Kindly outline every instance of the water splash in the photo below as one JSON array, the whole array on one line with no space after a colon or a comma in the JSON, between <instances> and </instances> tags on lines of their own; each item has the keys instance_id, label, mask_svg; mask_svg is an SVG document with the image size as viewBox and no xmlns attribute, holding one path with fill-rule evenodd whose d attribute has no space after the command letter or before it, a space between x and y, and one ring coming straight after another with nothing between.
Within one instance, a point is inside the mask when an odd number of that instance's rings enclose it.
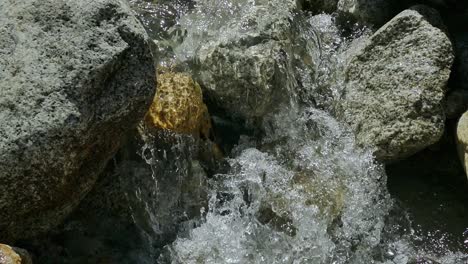
<instances>
[{"instance_id":1,"label":"water splash","mask_svg":"<svg viewBox=\"0 0 468 264\"><path fill-rule=\"evenodd\" d=\"M295 126L290 128L284 118L278 118L279 124L289 128L284 130L287 134L275 133L266 140L263 151L253 148L244 149L240 155L230 161L232 169L228 174L218 175L211 183L210 201L206 215L200 226L192 230L187 238L179 237L172 246L167 248L173 263L349 263L349 261L361 261L370 259L363 253L379 244L381 231L386 213L392 204L385 190L385 177L379 165L374 164L371 154L355 149L353 139L334 119L324 112L314 109L309 109L305 114L299 114L289 123ZM277 145L278 140L283 142Z\"/></svg>"},{"instance_id":2,"label":"water splash","mask_svg":"<svg viewBox=\"0 0 468 264\"><path fill-rule=\"evenodd\" d=\"M184 68L198 75L197 58L205 58L214 45L233 49L252 47L271 40L282 42L290 61L283 69L287 104L262 122L263 140L245 137L234 150L229 160L230 170L206 181L207 202L198 208L201 218L182 228L174 242L167 245L159 259L161 263L380 263L388 264L421 263L463 263L468 260L465 253L448 249L448 237L420 232L412 224L407 213L394 204L387 191L385 173L382 166L374 161L370 151L356 147L352 134L327 112L333 113L334 104L339 100L344 80L341 72L350 43L366 36L370 31L359 27L346 37L337 26L335 17L323 14L310 17L294 9L294 1L260 0L200 0L183 8L175 7L177 15L171 18L172 27L160 28L165 35L155 36L156 40L170 48L163 59L176 64L189 62ZM156 217L167 210L179 210L177 202L167 207L145 208L153 214L146 223L149 229L165 225ZM155 174L174 160L163 155L159 162L148 161ZM180 171L166 172L166 177L179 175ZM160 147L150 143L146 148L152 151ZM184 164L175 164L175 169L186 168ZM155 203L140 196L140 202ZM160 197L169 194L158 189ZM194 158L187 157L182 159L186 162ZM431 245L417 244L418 240ZM395 211L399 218L394 220Z\"/></svg>"}]
</instances>

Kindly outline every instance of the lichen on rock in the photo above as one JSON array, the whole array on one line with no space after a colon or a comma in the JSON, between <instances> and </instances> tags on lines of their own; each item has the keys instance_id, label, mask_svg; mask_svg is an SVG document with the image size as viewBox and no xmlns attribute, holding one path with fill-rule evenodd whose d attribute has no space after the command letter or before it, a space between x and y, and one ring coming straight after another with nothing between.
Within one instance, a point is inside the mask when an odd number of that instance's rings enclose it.
<instances>
[{"instance_id":1,"label":"lichen on rock","mask_svg":"<svg viewBox=\"0 0 468 264\"><path fill-rule=\"evenodd\" d=\"M152 104L145 118L145 123L147 127L151 127L173 131L177 133L187 134L206 139L210 137L211 123L207 107L203 101L202 91L198 83L193 80L190 75L183 73L166 72L158 75L157 86L157 91Z\"/></svg>"}]
</instances>

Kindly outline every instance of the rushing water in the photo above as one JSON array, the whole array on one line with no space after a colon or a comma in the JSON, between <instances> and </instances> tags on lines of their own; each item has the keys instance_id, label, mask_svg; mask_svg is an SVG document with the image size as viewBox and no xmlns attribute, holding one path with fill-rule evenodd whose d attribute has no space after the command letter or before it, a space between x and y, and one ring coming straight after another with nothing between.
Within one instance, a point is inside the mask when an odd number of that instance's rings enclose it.
<instances>
[{"instance_id":1,"label":"rushing water","mask_svg":"<svg viewBox=\"0 0 468 264\"><path fill-rule=\"evenodd\" d=\"M164 140L175 143L173 147L157 145L161 140L147 139L142 152L152 171L133 185L139 186L137 193L131 193L136 222L159 248L153 257L162 263L427 263L466 263L468 259L464 246L451 246L450 237L439 234L421 232L413 225L410 214L391 198L387 188L387 176L382 165L374 161L370 151L356 147L352 133L333 117L333 109L341 90L341 61L349 44L368 34L368 30L357 27L346 34L337 27L333 16L323 14L315 16L294 12L294 1L278 0L240 0L156 1L130 0L158 47L154 51L159 55L160 65L175 65L201 78L195 59L204 55L211 46L220 44L230 48L231 43L265 38L262 34L277 34L273 39L292 39L286 49L291 57L300 59L298 64L293 60L285 70L286 100L279 102L279 110L275 110L261 125L262 136L242 136L226 160L228 164L208 178L204 173L192 148L196 141L184 137L170 136ZM172 232L178 236L158 238ZM297 46L294 41L299 39L301 46Z\"/></svg>"}]
</instances>

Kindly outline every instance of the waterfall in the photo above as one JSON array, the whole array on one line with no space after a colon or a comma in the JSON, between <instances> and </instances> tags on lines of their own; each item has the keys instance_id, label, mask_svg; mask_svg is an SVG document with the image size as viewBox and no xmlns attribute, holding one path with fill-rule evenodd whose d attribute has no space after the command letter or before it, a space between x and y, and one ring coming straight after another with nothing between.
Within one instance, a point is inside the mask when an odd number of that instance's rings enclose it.
<instances>
[{"instance_id":1,"label":"waterfall","mask_svg":"<svg viewBox=\"0 0 468 264\"><path fill-rule=\"evenodd\" d=\"M467 259L465 254L453 250L425 234L418 234L408 215L390 195L387 189L387 176L383 165L374 159L372 150L358 146L348 126L335 117L335 108L341 97L344 79L342 71L350 45L371 34L370 29L355 25L350 32L344 32L337 25L336 16L323 14L313 16L296 10L294 1L268 0L231 0L161 1L155 3L133 0L132 4L155 41L159 64L188 72L204 87L211 114L217 115L216 109L223 109L221 116L233 109L233 120L256 132L243 135L227 154L225 169L216 171L209 177L200 172L197 158L187 149L195 142L185 139L179 142L183 148L160 145L161 140L149 140L143 144L147 162L151 169L147 181L136 183L143 192L155 192L154 196L135 196L133 203L146 213L144 223L136 221L150 237L165 233L164 228L174 228L176 234L160 245L158 261L162 263L425 263L461 263ZM218 103L214 99L221 88L240 93ZM196 197L205 197L192 201L193 196L182 197L187 188L200 188ZM433 254L431 246L420 247L415 241L437 244L441 252ZM183 187L195 178L199 185ZM175 223L167 223L169 218L160 216L170 214ZM265 53L272 51L272 57L264 59ZM184 214L191 203L190 214ZM275 65L270 71L269 64Z\"/></svg>"}]
</instances>

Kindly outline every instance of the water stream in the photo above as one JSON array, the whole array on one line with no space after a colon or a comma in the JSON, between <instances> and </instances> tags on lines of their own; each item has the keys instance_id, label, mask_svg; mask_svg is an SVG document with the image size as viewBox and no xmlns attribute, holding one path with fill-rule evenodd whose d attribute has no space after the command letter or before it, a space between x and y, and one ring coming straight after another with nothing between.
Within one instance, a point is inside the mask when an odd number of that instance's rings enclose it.
<instances>
[{"instance_id":1,"label":"water stream","mask_svg":"<svg viewBox=\"0 0 468 264\"><path fill-rule=\"evenodd\" d=\"M369 30L358 26L352 27L351 32L344 32L338 27L334 16L325 14L313 16L293 11L294 1L278 0L238 0L158 1L130 0L132 5L156 44L154 49L159 65L172 67L191 73L197 80L206 81L205 75L213 73L197 60L206 56L214 47L221 46L230 49L254 48L267 43L279 43L288 56L280 70L282 94L273 100L277 106L258 123L245 121L246 128L254 125L262 132L250 134L238 132L238 141L227 154L226 165L208 177L201 167L193 150L194 140L185 137L169 136L176 144L172 147L157 145L161 140L147 140L142 152L152 172L137 180L138 192L130 195L135 211L146 212L133 217L151 242L159 241L153 257L160 263L392 263L444 263L451 264L468 263L468 255L462 232L454 236L442 229L429 231L418 227L411 212L390 194L387 188L387 176L383 165L375 161L370 150L357 147L352 133L333 116L335 104L339 100L342 84L341 70L343 55L350 44L369 34ZM160 236L170 231L178 234L161 241ZM396 184L393 180L393 193L405 193ZM467 219L466 213L457 224ZM177 180L164 182L165 177ZM249 110L240 108L239 113Z\"/></svg>"}]
</instances>

